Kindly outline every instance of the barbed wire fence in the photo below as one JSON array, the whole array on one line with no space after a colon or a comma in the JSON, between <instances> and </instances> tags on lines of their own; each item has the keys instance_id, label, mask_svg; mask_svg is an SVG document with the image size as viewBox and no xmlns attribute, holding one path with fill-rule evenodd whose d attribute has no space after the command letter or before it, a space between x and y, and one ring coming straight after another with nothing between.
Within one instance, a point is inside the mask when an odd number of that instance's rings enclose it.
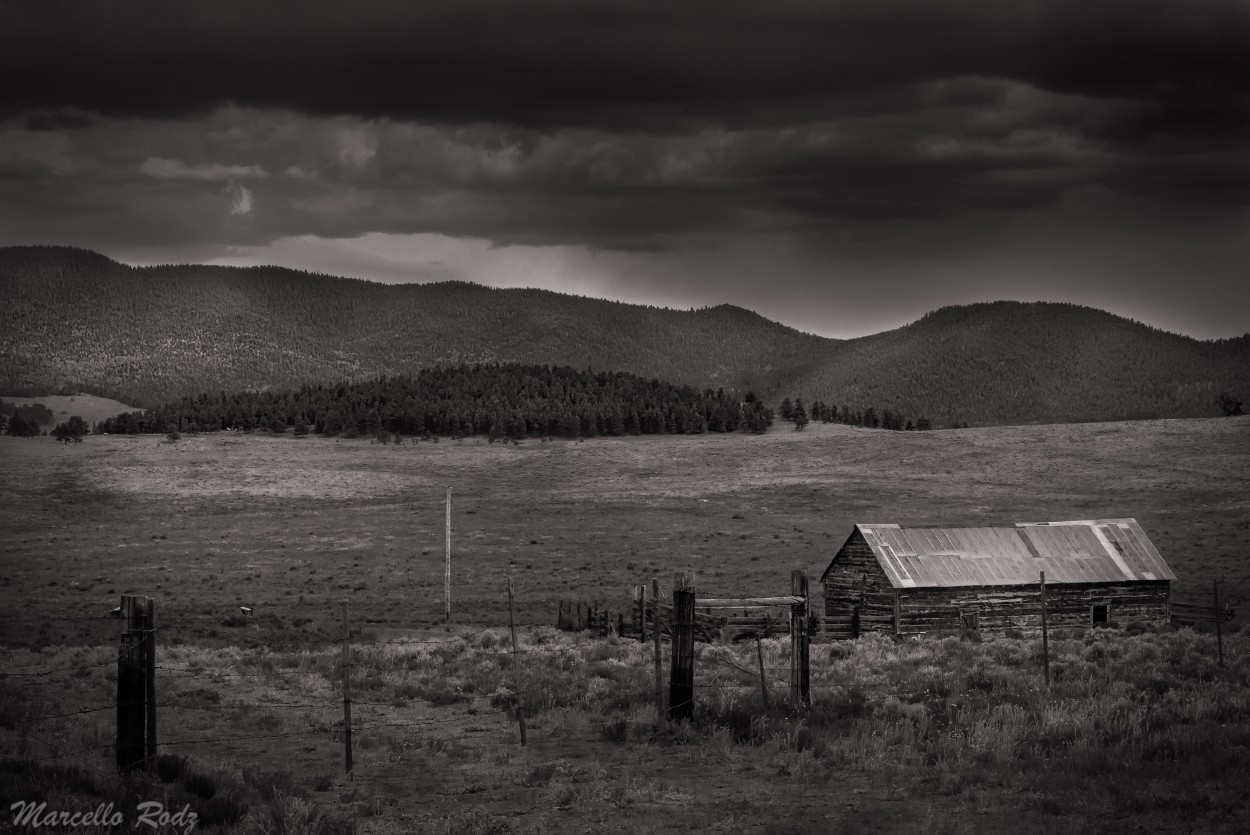
<instances>
[{"instance_id":1,"label":"barbed wire fence","mask_svg":"<svg viewBox=\"0 0 1250 835\"><path fill-rule=\"evenodd\" d=\"M104 767L97 754L112 747L118 771L158 768L158 752L223 745L232 748L255 742L271 745L281 740L320 738L343 746L346 772L352 774L352 735L403 730L428 731L466 722L465 716L396 716L396 711L415 710L411 699L358 698L350 694L355 656L376 647L469 646L478 636L501 629L493 626L441 637L408 637L365 640L364 627L345 621L342 638L325 636L278 640L239 633L221 634L219 620L182 618L133 622L122 617L120 649L84 648L82 662L45 668L35 663L0 670L0 677L12 694L55 704L47 688L64 688L65 681L93 678L91 674L116 668L117 697L72 708L54 707L31 713L6 704L4 720L21 738L21 758L29 762L68 761L92 770ZM766 710L771 702L797 709L852 693L904 695L893 682L811 680L806 645L809 616L805 577L801 585L796 575L793 599L774 598L793 607L790 619L791 642L788 666L765 665L757 634L755 665L740 653L733 657L709 643L695 651L695 618L683 618L676 603L678 593L693 592L693 576L678 579L667 609L658 598L640 608L641 639L654 647L650 656L639 654L634 678L654 677L654 686L614 692L616 701L654 705L656 719L612 720L662 733L671 722L690 718L700 694L737 693L750 700L757 692ZM213 685L271 681L283 668L250 670L233 663L227 670L178 659L184 647L199 647L193 643L171 644L173 635L185 640L227 641L224 651L244 642L259 651L299 649L297 658L278 659L324 673L329 685L343 684L343 692L280 698L241 697L228 703L179 686L200 679ZM510 684L514 697L508 705L523 746L528 743L526 708L541 701L522 673L528 660L546 653L577 653L577 644L525 642L519 638L509 605L511 639L482 643L474 651L501 658L501 684ZM156 716L184 713L233 717L223 724L259 725L250 732L196 732L187 727L172 735L157 734ZM119 626L117 615L11 618L0 625L17 627L58 621ZM98 720L108 711L117 715L113 739L97 724L74 731L56 728L67 723ZM605 611L589 621L592 634L622 632L623 614L614 623ZM1214 626L1224 621L1219 585L1208 611ZM429 624L388 624L388 629L428 631ZM311 727L284 728L282 720L294 714ZM137 598L128 605L124 597L122 610L153 611ZM266 652L248 661L263 665L271 656ZM127 676L131 667L141 667L142 677ZM530 631L549 624L525 624ZM158 659L158 648L172 657Z\"/></svg>"}]
</instances>

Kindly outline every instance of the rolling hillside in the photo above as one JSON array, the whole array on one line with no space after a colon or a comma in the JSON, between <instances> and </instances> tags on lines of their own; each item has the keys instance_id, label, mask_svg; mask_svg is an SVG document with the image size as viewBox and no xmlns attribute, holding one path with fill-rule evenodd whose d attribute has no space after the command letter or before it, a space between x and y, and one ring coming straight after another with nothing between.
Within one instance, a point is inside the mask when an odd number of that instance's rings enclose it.
<instances>
[{"instance_id":1,"label":"rolling hillside","mask_svg":"<svg viewBox=\"0 0 1250 835\"><path fill-rule=\"evenodd\" d=\"M127 267L94 252L58 247L0 247L0 387L10 393L83 389L143 406L202 391L282 388L308 381L357 380L461 362L547 363L629 372L679 383L757 392L766 397L800 396L858 408L870 405L933 418L937 425L959 420L975 424L1216 415L1215 394L1226 389L1250 400L1250 337L1208 343L1165 333L1101 311L1069 305L1002 302L942 309L900 329L845 342L805 334L731 305L682 312L532 290L496 290L461 282L420 285L388 285L269 267L247 269L198 266Z\"/></svg>"}]
</instances>

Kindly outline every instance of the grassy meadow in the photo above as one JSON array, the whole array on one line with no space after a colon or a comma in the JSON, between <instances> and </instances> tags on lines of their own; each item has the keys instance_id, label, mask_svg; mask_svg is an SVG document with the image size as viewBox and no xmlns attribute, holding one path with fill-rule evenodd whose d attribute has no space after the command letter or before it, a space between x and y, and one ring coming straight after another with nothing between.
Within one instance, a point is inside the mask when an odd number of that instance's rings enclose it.
<instances>
[{"instance_id":1,"label":"grassy meadow","mask_svg":"<svg viewBox=\"0 0 1250 835\"><path fill-rule=\"evenodd\" d=\"M1250 812L1250 634L1226 635L1226 668L1216 667L1213 636L1183 630L1071 633L1052 640L1052 691L1042 688L1037 640L856 642L812 647L814 706L805 713L784 704L788 640L763 642L773 707L762 708L754 646L700 646L695 723L655 735L651 649L633 642L554 632L558 600L624 607L633 583L694 568L702 595L786 594L790 569L804 567L815 581L855 522L967 524L1135 516L1177 574L1176 596L1206 601L1212 577L1224 577L1234 603L1250 588L1250 497L1241 486L1250 458L1250 418L891 433L821 425L759 437L634 438L488 444L484 439L380 445L365 440L283 436L95 437L65 448L49 439L0 439L0 594L10 615L0 632L0 800L39 794L81 809L107 799L160 796L204 810L201 831L410 832L756 831L761 832L1239 831ZM119 782L110 772L113 718L108 709L52 718L109 704L115 693L116 623L102 618L126 591L154 596L161 628L158 679L163 772ZM356 776L343 776L338 637L346 599L354 637ZM453 626L443 631L443 493L453 489ZM511 575L525 654L508 653L505 576ZM531 744L521 749L511 709L522 695Z\"/></svg>"}]
</instances>

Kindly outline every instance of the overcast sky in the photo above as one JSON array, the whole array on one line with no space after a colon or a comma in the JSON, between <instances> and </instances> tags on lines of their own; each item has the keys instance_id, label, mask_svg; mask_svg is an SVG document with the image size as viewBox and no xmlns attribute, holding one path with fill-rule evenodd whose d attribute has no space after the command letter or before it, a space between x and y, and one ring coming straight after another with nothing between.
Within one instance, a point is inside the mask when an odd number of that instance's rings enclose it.
<instances>
[{"instance_id":1,"label":"overcast sky","mask_svg":"<svg viewBox=\"0 0 1250 835\"><path fill-rule=\"evenodd\" d=\"M735 303L799 328L831 336L855 336L897 326L941 305L999 299L1075 301L1206 339L1250 332L1250 4L1244 0L941 0L596 2L592 0L422 0L418 2L0 0L0 244L51 243L91 247L128 263L268 263L389 281L470 280L682 307Z\"/></svg>"}]
</instances>

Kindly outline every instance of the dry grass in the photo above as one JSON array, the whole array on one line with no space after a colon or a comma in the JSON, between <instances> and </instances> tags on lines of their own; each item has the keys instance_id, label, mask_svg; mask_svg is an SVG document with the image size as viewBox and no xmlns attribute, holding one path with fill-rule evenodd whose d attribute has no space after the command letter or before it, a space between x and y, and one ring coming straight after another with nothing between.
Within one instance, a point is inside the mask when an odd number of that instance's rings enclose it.
<instances>
[{"instance_id":1,"label":"dry grass","mask_svg":"<svg viewBox=\"0 0 1250 835\"><path fill-rule=\"evenodd\" d=\"M221 831L332 831L348 818L363 832L795 831L858 832L867 819L886 831L951 832L1236 829L1249 812L1246 634L1228 639L1229 668L1215 668L1210 637L1189 632L1128 634L1112 630L1055 638L1052 692L1041 689L1035 640L892 642L873 639L813 648L813 709L785 707L788 641L764 642L774 709L762 710L753 647L700 647L696 723L656 736L650 647L550 630L558 599L624 604L631 583L693 567L704 595L783 592L791 567L818 575L855 521L962 522L1137 516L1181 578L1178 593L1206 594L1211 576L1226 573L1233 596L1250 586L1250 505L1235 485L1250 459L1250 418L912 433L882 433L821 426L757 438L630 439L498 446L470 441L383 447L344 439L202 436L170 444L154 438L92 438L68 450L47 439L0 439L0 599L20 624L0 625L4 672L78 671L0 679L0 754L84 771L35 770L32 779L61 799L124 796L110 769L113 716L109 710L50 720L38 717L106 705L115 697L116 622L57 620L58 615L103 615L130 591L156 596L160 632L160 730L174 780L140 788L193 796L224 821L245 803L245 813ZM339 640L342 599L349 601L354 639L355 779L343 778ZM455 622L450 633L441 631L443 486L455 491ZM512 574L526 654L511 652L505 622L503 573ZM521 694L532 745L520 749L514 711ZM4 768L3 796L33 789Z\"/></svg>"},{"instance_id":2,"label":"dry grass","mask_svg":"<svg viewBox=\"0 0 1250 835\"><path fill-rule=\"evenodd\" d=\"M406 820L424 820L430 831L575 831L584 826L670 818L694 825L727 810L705 797L709 783L752 795L751 808L734 813L735 827L793 813L787 797L855 786L860 804L905 804L911 830L947 821L969 806L996 822L1022 808L1037 816L1032 823L1081 828L1084 822L1156 828L1198 819L1208 831L1233 830L1249 811L1245 753L1250 747L1250 635L1238 631L1226 639L1227 667L1216 666L1212 637L1187 630L1129 633L1107 628L1052 641L1052 689L1043 688L1036 639L893 641L877 637L812 647L814 705L804 709L785 700L789 642L777 638L762 645L773 705L763 709L752 646L699 646L695 720L663 734L655 733L651 645L543 629L523 634L524 653L513 655L495 633L358 646L354 651L356 779L325 776L342 743L336 648L317 651L185 646L169 649L161 664L191 672L160 681L167 740L186 755L162 760L160 796L184 797L255 832L338 831L348 817L381 832ZM86 764L77 771L59 766L9 785L11 792L49 791L70 803L122 790L108 772L106 749L67 760ZM23 729L49 705L32 703L25 688L6 682L0 697L0 738L13 756L44 756L49 750L29 740L17 751ZM94 719L76 717L47 723L40 734L60 740L57 754L92 740L108 743L109 716ZM94 651L64 649L41 652L38 670L94 660ZM531 747L518 747L512 696L519 692L526 706ZM283 735L277 742L231 741L176 747L177 739ZM92 672L99 696L109 689L107 672Z\"/></svg>"}]
</instances>

